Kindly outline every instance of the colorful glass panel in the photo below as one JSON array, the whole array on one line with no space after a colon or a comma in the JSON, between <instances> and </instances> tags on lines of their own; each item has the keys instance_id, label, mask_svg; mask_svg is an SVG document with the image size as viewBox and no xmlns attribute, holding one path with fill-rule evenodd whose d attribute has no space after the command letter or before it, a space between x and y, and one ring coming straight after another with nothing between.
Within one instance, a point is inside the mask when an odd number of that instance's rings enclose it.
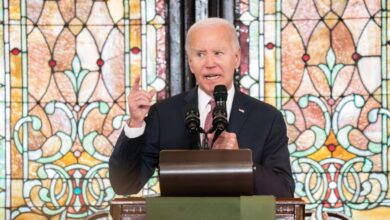
<instances>
[{"instance_id":1,"label":"colorful glass panel","mask_svg":"<svg viewBox=\"0 0 390 220\"><path fill-rule=\"evenodd\" d=\"M3 59L0 70L0 118L1 122L0 135L0 219L44 219L49 218L72 219L82 219L95 212L108 209L109 201L115 196L108 179L108 159L123 124L128 118L127 100L132 78L141 74L144 89L155 88L158 93L157 99L163 99L167 96L165 52L165 16L164 1L2 1L1 50ZM152 181L146 188L148 193L156 187L156 181Z\"/></svg>"},{"instance_id":2,"label":"colorful glass panel","mask_svg":"<svg viewBox=\"0 0 390 220\"><path fill-rule=\"evenodd\" d=\"M109 200L115 196L108 181L107 160L128 113L126 97L130 91L132 79L139 74L143 78L143 88L153 87L158 91L157 100L168 97L166 66L166 11L164 1L129 0L103 1L9 1L0 1L0 54L3 58L0 67L0 219L36 219L59 218L79 219L99 210L107 210ZM354 219L383 218L389 215L388 158L388 85L387 54L389 44L387 27L388 3L384 0L318 1L245 0L236 2L236 23L242 49L242 63L237 79L242 91L274 105L284 113L288 127L290 152L296 186L296 196L306 199L308 209L321 220L321 212L343 212ZM158 193L158 181L154 176L139 194Z\"/></svg>"},{"instance_id":3,"label":"colorful glass panel","mask_svg":"<svg viewBox=\"0 0 390 220\"><path fill-rule=\"evenodd\" d=\"M314 1L310 0L290 1L263 1L247 0L238 2L236 12L236 23L239 31L243 58L240 75L240 85L243 91L274 105L283 112L288 128L290 154L296 186L295 196L304 198L307 203L305 209L312 210L318 219L322 219L322 212L342 212L354 219L364 219L368 212L373 214L370 218L381 217L390 210L381 208L389 206L388 187L388 120L389 112L388 108L387 63L388 40L387 25L387 1L366 1L362 0L342 1Z\"/></svg>"}]
</instances>

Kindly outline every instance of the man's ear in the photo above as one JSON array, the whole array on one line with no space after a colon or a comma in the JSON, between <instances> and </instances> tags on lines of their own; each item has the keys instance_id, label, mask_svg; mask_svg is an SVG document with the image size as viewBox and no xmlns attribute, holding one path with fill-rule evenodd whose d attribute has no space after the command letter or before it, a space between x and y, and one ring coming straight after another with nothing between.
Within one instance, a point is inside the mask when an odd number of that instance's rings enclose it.
<instances>
[{"instance_id":1,"label":"man's ear","mask_svg":"<svg viewBox=\"0 0 390 220\"><path fill-rule=\"evenodd\" d=\"M241 63L240 64L241 60L241 49L239 48L236 53L235 56L235 68L238 68L239 67Z\"/></svg>"}]
</instances>

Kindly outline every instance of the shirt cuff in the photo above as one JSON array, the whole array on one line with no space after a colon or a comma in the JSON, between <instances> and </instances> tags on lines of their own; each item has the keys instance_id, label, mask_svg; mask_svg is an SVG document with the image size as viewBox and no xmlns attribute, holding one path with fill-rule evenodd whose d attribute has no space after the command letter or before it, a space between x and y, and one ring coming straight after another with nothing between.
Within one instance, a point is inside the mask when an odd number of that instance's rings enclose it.
<instances>
[{"instance_id":1,"label":"shirt cuff","mask_svg":"<svg viewBox=\"0 0 390 220\"><path fill-rule=\"evenodd\" d=\"M124 131L125 135L129 138L135 138L139 137L143 134L145 130L146 124L147 123L143 122L141 127L135 128L130 128L127 124L127 122L124 126Z\"/></svg>"}]
</instances>

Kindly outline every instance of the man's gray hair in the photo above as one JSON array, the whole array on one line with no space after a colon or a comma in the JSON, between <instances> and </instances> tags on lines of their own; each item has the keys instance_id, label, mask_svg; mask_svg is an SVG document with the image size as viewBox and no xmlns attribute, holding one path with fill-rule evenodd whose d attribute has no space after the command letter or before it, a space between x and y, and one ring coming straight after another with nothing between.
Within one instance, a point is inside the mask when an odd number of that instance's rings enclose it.
<instances>
[{"instance_id":1,"label":"man's gray hair","mask_svg":"<svg viewBox=\"0 0 390 220\"><path fill-rule=\"evenodd\" d=\"M226 27L227 27L228 32L231 36L232 45L234 49L239 49L240 47L236 31L234 27L231 23L224 19L216 17L211 17L213 18L208 18L198 21L191 26L187 33L187 35L185 45L185 49L188 54L190 47L189 49L191 39L191 35L193 31L198 29L201 28L211 27L217 25L222 25Z\"/></svg>"}]
</instances>

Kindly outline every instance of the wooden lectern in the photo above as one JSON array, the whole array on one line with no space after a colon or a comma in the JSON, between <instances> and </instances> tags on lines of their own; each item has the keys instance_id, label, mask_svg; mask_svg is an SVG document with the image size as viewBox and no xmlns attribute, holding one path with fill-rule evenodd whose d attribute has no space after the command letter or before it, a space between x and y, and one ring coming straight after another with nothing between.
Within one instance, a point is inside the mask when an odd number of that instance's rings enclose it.
<instances>
[{"instance_id":1,"label":"wooden lectern","mask_svg":"<svg viewBox=\"0 0 390 220\"><path fill-rule=\"evenodd\" d=\"M253 195L254 186L253 179L253 170L252 153L248 148L235 151L227 150L191 151L187 150L167 151L161 151L159 169L161 196L177 197L186 196L186 197L197 196L203 196L207 197L214 196L230 196ZM146 209L145 198L134 198L116 199L111 202L111 207L110 212L114 220L138 220L145 219L146 213ZM305 205L303 200L291 198L287 199L280 199L276 198L276 219L282 219L286 220L291 219L304 219L304 209Z\"/></svg>"},{"instance_id":2,"label":"wooden lectern","mask_svg":"<svg viewBox=\"0 0 390 220\"><path fill-rule=\"evenodd\" d=\"M110 213L113 219L114 220L141 220L145 219L146 209L145 198L134 197L132 198L127 198L115 199L111 202ZM305 203L302 199L288 198L276 198L276 219L291 220L303 220L304 218Z\"/></svg>"}]
</instances>

